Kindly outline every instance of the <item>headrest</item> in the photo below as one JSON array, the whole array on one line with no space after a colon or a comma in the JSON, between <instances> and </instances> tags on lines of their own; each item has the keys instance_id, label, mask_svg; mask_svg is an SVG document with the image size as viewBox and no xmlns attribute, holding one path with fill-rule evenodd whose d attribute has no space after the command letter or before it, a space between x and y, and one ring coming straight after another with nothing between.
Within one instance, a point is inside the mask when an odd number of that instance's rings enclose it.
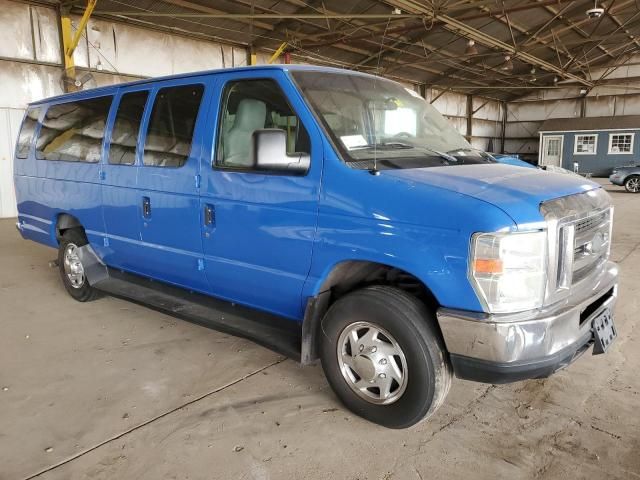
<instances>
[{"instance_id":1,"label":"headrest","mask_svg":"<svg viewBox=\"0 0 640 480\"><path fill-rule=\"evenodd\" d=\"M243 99L239 102L233 126L233 129L239 129L248 131L252 131L265 128L266 119L266 106L264 102L254 99Z\"/></svg>"}]
</instances>

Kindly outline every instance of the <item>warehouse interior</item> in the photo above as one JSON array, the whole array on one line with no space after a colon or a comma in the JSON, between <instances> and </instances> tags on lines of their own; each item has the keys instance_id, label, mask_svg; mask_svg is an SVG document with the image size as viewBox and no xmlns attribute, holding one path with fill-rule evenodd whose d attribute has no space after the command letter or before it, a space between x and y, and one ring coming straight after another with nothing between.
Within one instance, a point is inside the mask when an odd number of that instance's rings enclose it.
<instances>
[{"instance_id":1,"label":"warehouse interior","mask_svg":"<svg viewBox=\"0 0 640 480\"><path fill-rule=\"evenodd\" d=\"M518 155L536 164L540 147L539 128L546 119L558 118L640 115L638 8L636 0L601 2L606 14L594 19L584 13L594 6L591 1L388 1L320 2L292 0L195 2L186 0L147 2L99 1L84 24L72 56L75 78L69 80L65 68L62 28L63 11L68 15L73 35L87 9L87 2L22 2L3 0L0 21L8 40L0 45L1 79L4 88L0 95L0 217L15 216L10 160L17 131L27 102L68 91L77 79L83 88L192 71L241 66L285 61L335 66L378 74L405 83L433 104L475 147L488 151Z\"/></svg>"},{"instance_id":2,"label":"warehouse interior","mask_svg":"<svg viewBox=\"0 0 640 480\"><path fill-rule=\"evenodd\" d=\"M0 248L0 388L0 479L111 478L384 479L463 478L640 478L640 405L638 303L640 248L640 197L608 183L608 171L597 178L612 197L615 208L612 259L621 265L620 300L617 308L618 344L611 354L578 361L552 377L500 386L456 380L445 406L433 418L407 431L384 430L349 413L331 392L319 366L304 367L254 343L179 320L132 303L110 297L80 306L65 296L56 271L48 266L56 252L22 239L14 227L17 211L13 180L13 156L20 126L28 103L67 92L180 73L269 64L313 64L355 70L396 80L434 106L477 149L516 156L534 165L542 164L544 124L562 118L571 132L571 120L628 117L623 132L640 130L640 1L634 0L141 0L0 0ZM632 150L615 165L640 165L640 157ZM591 177L572 155L564 166ZM600 121L602 139L610 129Z\"/></svg>"}]
</instances>

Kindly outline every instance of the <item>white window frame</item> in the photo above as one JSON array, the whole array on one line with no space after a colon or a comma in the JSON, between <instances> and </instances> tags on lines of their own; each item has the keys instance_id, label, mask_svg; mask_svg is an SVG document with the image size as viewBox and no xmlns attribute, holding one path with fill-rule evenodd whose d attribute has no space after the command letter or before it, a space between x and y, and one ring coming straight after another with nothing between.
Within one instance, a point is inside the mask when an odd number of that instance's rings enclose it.
<instances>
[{"instance_id":1,"label":"white window frame","mask_svg":"<svg viewBox=\"0 0 640 480\"><path fill-rule=\"evenodd\" d=\"M576 133L574 139L574 155L596 155L598 148L598 134L586 134ZM577 148L578 146L578 137L594 137L594 152L579 152Z\"/></svg>"},{"instance_id":2,"label":"white window frame","mask_svg":"<svg viewBox=\"0 0 640 480\"><path fill-rule=\"evenodd\" d=\"M610 133L609 136L608 150L608 154L619 155L632 155L634 152L634 147L635 133L623 132L625 133ZM622 135L631 137L630 147L630 151L626 152L612 152L612 144L613 136L624 136Z\"/></svg>"}]
</instances>

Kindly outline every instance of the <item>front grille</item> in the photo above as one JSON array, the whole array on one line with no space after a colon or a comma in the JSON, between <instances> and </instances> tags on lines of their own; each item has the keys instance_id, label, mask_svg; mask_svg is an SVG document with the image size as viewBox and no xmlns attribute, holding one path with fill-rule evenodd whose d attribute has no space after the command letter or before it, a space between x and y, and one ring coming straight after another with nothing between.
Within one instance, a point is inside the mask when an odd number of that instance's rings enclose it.
<instances>
[{"instance_id":1,"label":"front grille","mask_svg":"<svg viewBox=\"0 0 640 480\"><path fill-rule=\"evenodd\" d=\"M584 219L577 220L574 224L573 276L572 284L575 284L585 279L593 272L601 267L608 257L610 237L610 210L603 211Z\"/></svg>"},{"instance_id":2,"label":"front grille","mask_svg":"<svg viewBox=\"0 0 640 480\"><path fill-rule=\"evenodd\" d=\"M549 305L569 295L574 285L592 279L596 281L595 277L604 267L609 256L612 215L611 200L606 191L600 188L543 202L540 207L540 212L544 217L549 229L550 273L548 284L548 291L545 301Z\"/></svg>"},{"instance_id":3,"label":"front grille","mask_svg":"<svg viewBox=\"0 0 640 480\"><path fill-rule=\"evenodd\" d=\"M598 227L601 222L606 221L607 214L608 216L608 211L605 211L582 220L580 220L575 223L575 228L576 236L584 232Z\"/></svg>"}]
</instances>

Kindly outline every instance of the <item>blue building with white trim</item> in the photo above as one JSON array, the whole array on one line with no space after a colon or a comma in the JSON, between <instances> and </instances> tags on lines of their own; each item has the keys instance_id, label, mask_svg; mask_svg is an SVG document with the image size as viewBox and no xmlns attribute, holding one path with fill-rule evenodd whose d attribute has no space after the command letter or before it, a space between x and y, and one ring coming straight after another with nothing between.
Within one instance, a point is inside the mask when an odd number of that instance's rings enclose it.
<instances>
[{"instance_id":1,"label":"blue building with white trim","mask_svg":"<svg viewBox=\"0 0 640 480\"><path fill-rule=\"evenodd\" d=\"M580 173L590 173L594 176L608 176L615 167L640 164L640 115L626 116L582 118L560 118L547 120L540 126L539 165L555 165L571 170L577 168Z\"/></svg>"}]
</instances>

